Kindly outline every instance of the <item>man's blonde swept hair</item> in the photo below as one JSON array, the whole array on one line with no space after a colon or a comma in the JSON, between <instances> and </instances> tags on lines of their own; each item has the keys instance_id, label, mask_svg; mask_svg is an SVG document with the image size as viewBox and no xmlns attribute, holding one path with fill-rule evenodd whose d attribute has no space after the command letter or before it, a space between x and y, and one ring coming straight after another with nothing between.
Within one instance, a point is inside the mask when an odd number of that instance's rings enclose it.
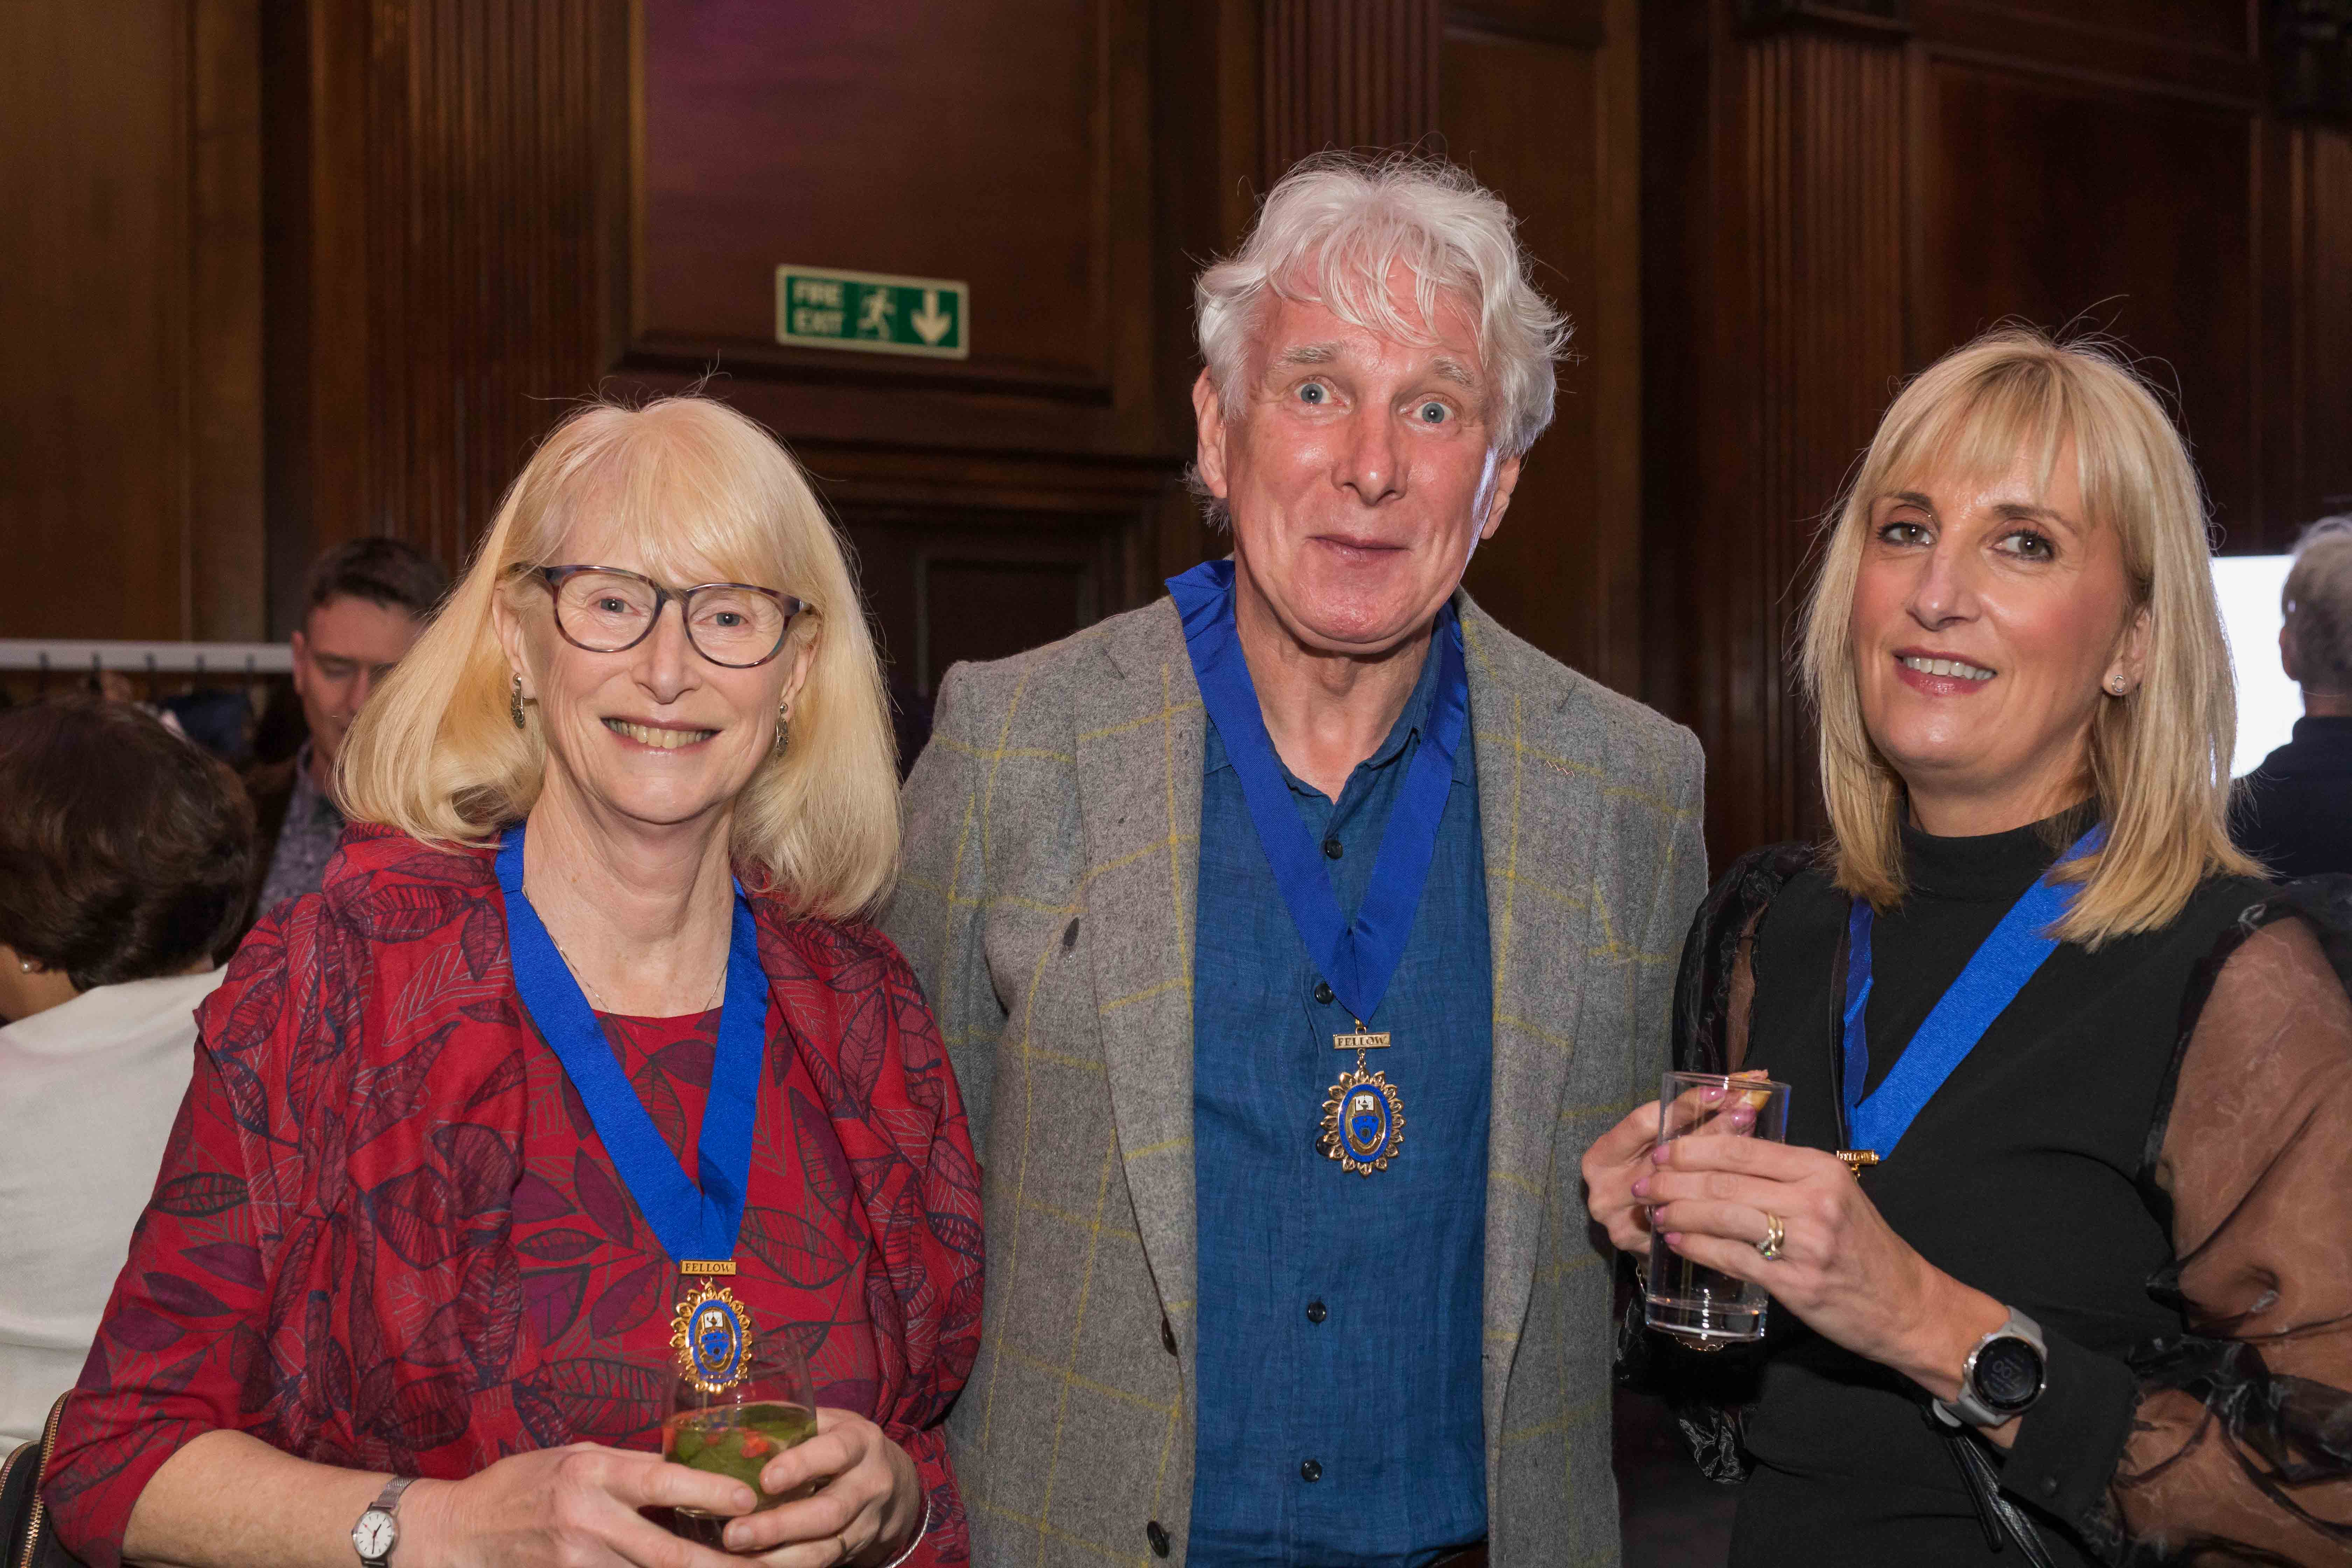
<instances>
[{"instance_id":1,"label":"man's blonde swept hair","mask_svg":"<svg viewBox=\"0 0 2352 1568\"><path fill-rule=\"evenodd\" d=\"M730 853L751 879L803 912L836 920L866 916L888 894L899 854L895 752L879 665L844 546L793 458L761 426L715 399L682 395L632 408L599 402L578 409L545 439L516 479L443 611L362 712L339 759L339 789L349 817L388 825L432 843L481 844L529 813L542 785L544 737L535 711L519 731L509 715L509 668L494 626L497 596L538 592L516 568L555 564L575 519L616 526L639 546L652 574L677 585L726 579L776 588L805 601L780 661L811 648L808 674L793 704L787 754L763 762L735 805Z\"/></svg>"},{"instance_id":2,"label":"man's blonde swept hair","mask_svg":"<svg viewBox=\"0 0 2352 1568\"><path fill-rule=\"evenodd\" d=\"M1826 531L1822 566L1803 616L1801 667L1820 721L1820 763L1831 826L1828 852L1837 887L1884 910L1906 894L1899 835L1906 803L1902 780L1871 740L1863 719L1852 638L1853 601L1875 501L1939 471L1988 478L2008 472L2022 453L2046 481L2070 437L2087 523L2116 530L2135 613L2145 608L2150 622L2145 679L2126 698L2102 698L2090 735L2087 781L2109 835L2103 851L2074 862L2061 874L2085 885L2052 934L2086 946L2168 925L2207 876L2260 872L2228 837L2227 807L2235 726L2234 679L2211 577L2204 499L2183 442L2144 381L2115 354L2095 343L2059 343L2033 330L2004 327L1948 353L1913 380L1894 401Z\"/></svg>"}]
</instances>

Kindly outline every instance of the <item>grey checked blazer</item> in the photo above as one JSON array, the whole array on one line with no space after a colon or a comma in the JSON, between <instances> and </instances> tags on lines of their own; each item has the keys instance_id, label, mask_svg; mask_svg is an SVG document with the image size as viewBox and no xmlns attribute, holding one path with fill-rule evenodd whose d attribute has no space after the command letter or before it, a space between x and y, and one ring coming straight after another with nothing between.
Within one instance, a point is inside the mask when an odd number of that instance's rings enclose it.
<instances>
[{"instance_id":1,"label":"grey checked blazer","mask_svg":"<svg viewBox=\"0 0 2352 1568\"><path fill-rule=\"evenodd\" d=\"M1194 921L1205 719L1171 602L1164 599L1037 651L950 671L938 698L935 733L906 787L907 867L885 924L922 978L945 1035L983 1158L988 1256L983 1348L949 1426L979 1565L1181 1562L1193 1479L1196 1292L1192 1065ZM1484 1400L1492 1554L1504 1568L1618 1563L1619 1539L1611 1460L1610 1269L1590 1237L1578 1163L1589 1141L1654 1091L1667 1052L1670 989L1681 935L1707 883L1700 833L1701 752L1690 733L1564 668L1503 629L1462 595L1493 959L1493 1086L1485 1270Z\"/></svg>"}]
</instances>

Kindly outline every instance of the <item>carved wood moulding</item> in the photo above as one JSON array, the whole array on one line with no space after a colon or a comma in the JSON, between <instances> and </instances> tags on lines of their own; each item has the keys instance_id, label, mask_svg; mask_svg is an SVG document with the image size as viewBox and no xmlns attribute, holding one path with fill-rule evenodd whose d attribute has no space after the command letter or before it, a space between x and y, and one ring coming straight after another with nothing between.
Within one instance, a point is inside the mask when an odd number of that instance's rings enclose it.
<instances>
[{"instance_id":1,"label":"carved wood moulding","mask_svg":"<svg viewBox=\"0 0 2352 1568\"><path fill-rule=\"evenodd\" d=\"M1757 34L1792 30L1827 31L1894 41L1908 36L1911 26L1908 0L1738 0L1736 15L1738 27L1745 33Z\"/></svg>"}]
</instances>

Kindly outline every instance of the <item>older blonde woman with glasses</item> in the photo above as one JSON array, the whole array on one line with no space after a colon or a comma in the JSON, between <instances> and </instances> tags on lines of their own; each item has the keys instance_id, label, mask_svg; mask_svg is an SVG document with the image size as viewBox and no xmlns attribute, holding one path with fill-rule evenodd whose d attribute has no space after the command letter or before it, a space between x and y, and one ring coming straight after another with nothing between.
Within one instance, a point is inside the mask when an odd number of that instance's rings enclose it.
<instances>
[{"instance_id":1,"label":"older blonde woman with glasses","mask_svg":"<svg viewBox=\"0 0 2352 1568\"><path fill-rule=\"evenodd\" d=\"M2268 887L2224 831L2234 704L2198 486L2181 441L2146 387L2112 354L2012 330L1980 339L1929 367L1895 400L1831 529L1805 625L1803 672L1819 712L1830 841L1749 854L1717 886L1693 925L1677 998L1676 1065L1703 1072L1759 1071L1791 1086L1787 1143L1703 1137L1654 1144L1660 1108L1637 1110L1586 1155L1591 1212L1622 1250L1645 1249L1654 1228L1682 1258L1762 1285L1779 1306L1762 1345L1698 1356L1659 1335L1627 1334L1718 1479L1745 1480L1730 1561L1755 1565L2201 1561L2337 1563L2352 1556L2352 1024L2344 886Z\"/></svg>"},{"instance_id":2,"label":"older blonde woman with glasses","mask_svg":"<svg viewBox=\"0 0 2352 1568\"><path fill-rule=\"evenodd\" d=\"M688 397L582 410L548 438L520 476L448 606L358 721L339 763L351 828L323 886L264 920L201 1015L194 1086L48 1467L47 1494L64 1546L93 1563L552 1564L718 1568L748 1553L780 1568L964 1560L964 1523L939 1424L972 1363L981 1300L977 1173L957 1089L919 987L892 944L865 922L897 868L896 777L877 662L841 544L795 464L766 433L715 401ZM804 1358L814 1385L757 1425L656 1449L678 1400L733 1400L779 1342ZM680 1510L675 1535L639 1512Z\"/></svg>"}]
</instances>

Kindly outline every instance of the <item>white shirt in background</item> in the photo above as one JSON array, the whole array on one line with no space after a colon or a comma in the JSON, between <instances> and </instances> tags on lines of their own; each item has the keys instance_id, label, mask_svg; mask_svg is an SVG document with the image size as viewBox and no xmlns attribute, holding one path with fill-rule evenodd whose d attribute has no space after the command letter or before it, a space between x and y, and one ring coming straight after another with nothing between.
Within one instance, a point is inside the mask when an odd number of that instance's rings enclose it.
<instances>
[{"instance_id":1,"label":"white shirt in background","mask_svg":"<svg viewBox=\"0 0 2352 1568\"><path fill-rule=\"evenodd\" d=\"M196 1007L221 982L225 970L100 986L0 1030L0 1451L37 1437L56 1396L77 1383L139 1216L153 1190L162 1154L193 1072Z\"/></svg>"}]
</instances>

